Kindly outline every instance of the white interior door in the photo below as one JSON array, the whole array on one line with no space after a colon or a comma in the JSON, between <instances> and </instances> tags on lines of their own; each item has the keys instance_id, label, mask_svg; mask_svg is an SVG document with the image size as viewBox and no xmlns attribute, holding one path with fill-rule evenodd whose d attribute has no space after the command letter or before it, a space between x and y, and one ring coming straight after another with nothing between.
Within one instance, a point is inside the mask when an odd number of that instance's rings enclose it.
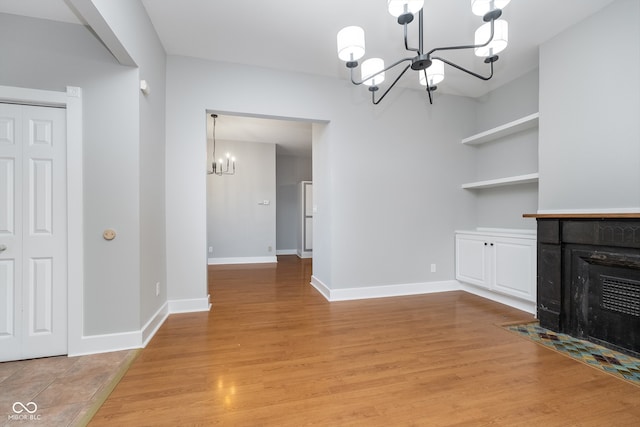
<instances>
[{"instance_id":1,"label":"white interior door","mask_svg":"<svg viewBox=\"0 0 640 427\"><path fill-rule=\"evenodd\" d=\"M66 157L66 114L65 109L0 103L0 361L67 354L67 266Z\"/></svg>"}]
</instances>

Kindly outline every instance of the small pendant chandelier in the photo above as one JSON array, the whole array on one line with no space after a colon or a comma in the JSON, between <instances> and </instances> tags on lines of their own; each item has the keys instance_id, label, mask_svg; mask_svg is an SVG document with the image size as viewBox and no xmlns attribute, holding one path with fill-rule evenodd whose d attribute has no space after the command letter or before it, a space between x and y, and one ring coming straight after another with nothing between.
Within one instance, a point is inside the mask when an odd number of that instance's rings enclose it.
<instances>
[{"instance_id":1,"label":"small pendant chandelier","mask_svg":"<svg viewBox=\"0 0 640 427\"><path fill-rule=\"evenodd\" d=\"M494 68L493 63L498 60L498 53L506 48L508 41L508 23L504 20L498 20L502 14L502 10L511 0L471 0L471 8L474 15L482 16L485 23L476 30L474 44L442 47L438 47L425 52L423 40L424 36L423 10L424 0L388 0L388 9L390 14L397 18L397 22L404 27L404 46L407 51L414 52L415 56L403 58L386 67L383 60L379 58L371 58L364 61L361 66L361 80L354 80L354 69L359 65L357 61L365 55L364 29L357 26L346 27L339 31L337 37L338 57L346 63L346 67L350 69L351 82L355 85L363 84L369 87L373 104L377 105L396 84L409 68L418 72L420 85L426 86L430 104L433 104L432 93L445 76L444 69L445 64L485 81L493 77ZM489 65L490 71L488 76L481 75L464 68L442 57L432 55L437 52L474 49L476 56L485 57L484 62ZM404 68L380 97L376 100L376 93L385 78L385 73L401 64L405 64ZM408 24L412 22L416 13L418 14L419 31L418 47L410 47L407 36Z\"/></svg>"},{"instance_id":2,"label":"small pendant chandelier","mask_svg":"<svg viewBox=\"0 0 640 427\"><path fill-rule=\"evenodd\" d=\"M219 158L217 163L216 160L216 120L218 116L217 114L210 114L213 120L212 143L212 166L211 170L206 171L210 175L216 175L220 176L225 175L234 175L236 170L236 159L226 152L226 162L223 162L223 158Z\"/></svg>"}]
</instances>

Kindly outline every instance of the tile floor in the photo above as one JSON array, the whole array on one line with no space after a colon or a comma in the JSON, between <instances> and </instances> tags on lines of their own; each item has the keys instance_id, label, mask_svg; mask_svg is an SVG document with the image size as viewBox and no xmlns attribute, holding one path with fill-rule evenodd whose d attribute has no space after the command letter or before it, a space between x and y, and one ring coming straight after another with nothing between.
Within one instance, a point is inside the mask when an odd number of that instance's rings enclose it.
<instances>
[{"instance_id":1,"label":"tile floor","mask_svg":"<svg viewBox=\"0 0 640 427\"><path fill-rule=\"evenodd\" d=\"M553 349L576 360L625 380L640 387L640 359L612 350L591 342L575 338L566 334L558 333L542 328L537 322L521 325L508 325L507 329L540 344Z\"/></svg>"},{"instance_id":2,"label":"tile floor","mask_svg":"<svg viewBox=\"0 0 640 427\"><path fill-rule=\"evenodd\" d=\"M0 363L0 426L36 425L56 427L61 426L82 426L87 422L112 389L114 384L128 367L137 354L137 349L77 357L62 356Z\"/></svg>"}]
</instances>

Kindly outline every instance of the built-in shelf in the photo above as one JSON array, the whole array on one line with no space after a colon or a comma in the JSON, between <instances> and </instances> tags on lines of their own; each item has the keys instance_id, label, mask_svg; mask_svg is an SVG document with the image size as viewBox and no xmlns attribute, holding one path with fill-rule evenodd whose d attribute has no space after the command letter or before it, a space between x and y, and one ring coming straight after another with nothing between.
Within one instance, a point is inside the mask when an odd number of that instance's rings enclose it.
<instances>
[{"instance_id":1,"label":"built-in shelf","mask_svg":"<svg viewBox=\"0 0 640 427\"><path fill-rule=\"evenodd\" d=\"M472 145L476 145L488 142L506 136L528 129L536 127L538 125L539 113L534 113L524 117L486 131L473 135L461 140L462 144Z\"/></svg>"},{"instance_id":2,"label":"built-in shelf","mask_svg":"<svg viewBox=\"0 0 640 427\"><path fill-rule=\"evenodd\" d=\"M520 184L533 183L538 181L539 175L538 173L530 173L532 174L521 175L501 178L489 180L473 182L464 184L462 184L461 188L466 189L482 189L503 186Z\"/></svg>"}]
</instances>

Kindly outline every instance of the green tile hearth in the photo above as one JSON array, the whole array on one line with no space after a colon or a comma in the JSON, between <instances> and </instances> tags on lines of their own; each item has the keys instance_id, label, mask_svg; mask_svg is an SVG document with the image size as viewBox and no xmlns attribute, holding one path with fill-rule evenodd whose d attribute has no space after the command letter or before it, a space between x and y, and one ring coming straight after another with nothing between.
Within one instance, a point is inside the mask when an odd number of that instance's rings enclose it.
<instances>
[{"instance_id":1,"label":"green tile hearth","mask_svg":"<svg viewBox=\"0 0 640 427\"><path fill-rule=\"evenodd\" d=\"M568 335L554 332L541 327L536 322L527 324L511 325L505 326L505 328L535 342L567 355L579 361L606 372L640 387L640 359L635 358L593 343L575 338Z\"/></svg>"}]
</instances>

